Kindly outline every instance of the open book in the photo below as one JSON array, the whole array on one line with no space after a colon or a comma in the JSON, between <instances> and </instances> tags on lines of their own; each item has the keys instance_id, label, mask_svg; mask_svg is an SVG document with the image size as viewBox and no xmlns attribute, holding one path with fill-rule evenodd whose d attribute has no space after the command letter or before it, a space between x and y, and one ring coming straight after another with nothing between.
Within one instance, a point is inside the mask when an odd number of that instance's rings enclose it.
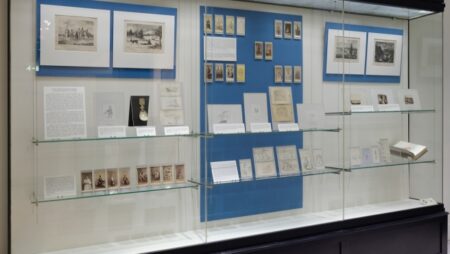
<instances>
[{"instance_id":1,"label":"open book","mask_svg":"<svg viewBox=\"0 0 450 254\"><path fill-rule=\"evenodd\" d=\"M404 141L400 141L395 144L390 149L392 153L397 154L404 157L409 157L414 160L418 159L428 151L426 146L410 143Z\"/></svg>"}]
</instances>

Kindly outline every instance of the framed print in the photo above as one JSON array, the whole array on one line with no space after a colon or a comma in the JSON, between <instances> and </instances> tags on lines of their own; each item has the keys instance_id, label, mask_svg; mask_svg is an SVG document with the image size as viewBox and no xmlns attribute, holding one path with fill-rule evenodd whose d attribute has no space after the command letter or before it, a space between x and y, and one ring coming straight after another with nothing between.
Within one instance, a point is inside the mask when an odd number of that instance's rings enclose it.
<instances>
[{"instance_id":1,"label":"framed print","mask_svg":"<svg viewBox=\"0 0 450 254\"><path fill-rule=\"evenodd\" d=\"M276 149L277 156L278 162L279 174L282 176L299 174L300 170L297 154L297 150L295 145L291 145L287 146L277 146Z\"/></svg>"},{"instance_id":2,"label":"framed print","mask_svg":"<svg viewBox=\"0 0 450 254\"><path fill-rule=\"evenodd\" d=\"M173 167L172 165L164 165L163 167L162 165L163 182L164 183L172 183L174 182Z\"/></svg>"},{"instance_id":3,"label":"framed print","mask_svg":"<svg viewBox=\"0 0 450 254\"><path fill-rule=\"evenodd\" d=\"M245 36L246 32L245 25L246 27L246 21L245 17L236 17L236 35L241 36Z\"/></svg>"},{"instance_id":4,"label":"framed print","mask_svg":"<svg viewBox=\"0 0 450 254\"><path fill-rule=\"evenodd\" d=\"M174 69L175 47L175 16L169 15L151 14L131 12L114 11L114 48L113 67L118 68L151 69Z\"/></svg>"},{"instance_id":5,"label":"framed print","mask_svg":"<svg viewBox=\"0 0 450 254\"><path fill-rule=\"evenodd\" d=\"M292 91L290 87L278 87L270 86L269 89L270 100L271 104L292 104Z\"/></svg>"},{"instance_id":6,"label":"framed print","mask_svg":"<svg viewBox=\"0 0 450 254\"><path fill-rule=\"evenodd\" d=\"M131 183L130 172L130 168L120 168L119 171L119 187L122 188L129 188Z\"/></svg>"},{"instance_id":7,"label":"framed print","mask_svg":"<svg viewBox=\"0 0 450 254\"><path fill-rule=\"evenodd\" d=\"M385 34L377 33L368 33L367 63L367 67L366 74L369 75L394 76L400 76L401 72L402 49L403 39L402 35Z\"/></svg>"},{"instance_id":8,"label":"framed print","mask_svg":"<svg viewBox=\"0 0 450 254\"><path fill-rule=\"evenodd\" d=\"M402 90L398 90L398 99L401 109L406 110L420 110L421 108L421 104L418 92L416 89L400 89Z\"/></svg>"},{"instance_id":9,"label":"framed print","mask_svg":"<svg viewBox=\"0 0 450 254\"><path fill-rule=\"evenodd\" d=\"M292 22L290 21L284 21L284 38L287 39L291 39L292 37Z\"/></svg>"},{"instance_id":10,"label":"framed print","mask_svg":"<svg viewBox=\"0 0 450 254\"><path fill-rule=\"evenodd\" d=\"M213 124L224 124L239 123L243 123L242 112L242 104L209 104L207 107L208 119L208 123L209 131L212 132L214 128Z\"/></svg>"},{"instance_id":11,"label":"framed print","mask_svg":"<svg viewBox=\"0 0 450 254\"><path fill-rule=\"evenodd\" d=\"M154 184L160 184L161 182L161 167L159 166L150 166L150 184L156 185Z\"/></svg>"},{"instance_id":12,"label":"framed print","mask_svg":"<svg viewBox=\"0 0 450 254\"><path fill-rule=\"evenodd\" d=\"M211 63L205 63L205 67L204 71L205 75L205 82L208 83L212 83L213 81L213 64Z\"/></svg>"},{"instance_id":13,"label":"framed print","mask_svg":"<svg viewBox=\"0 0 450 254\"><path fill-rule=\"evenodd\" d=\"M204 14L204 33L207 34L212 34L213 30L213 18L212 14Z\"/></svg>"},{"instance_id":14,"label":"framed print","mask_svg":"<svg viewBox=\"0 0 450 254\"><path fill-rule=\"evenodd\" d=\"M214 33L217 34L224 34L224 19L223 15L216 15L218 14L214 15Z\"/></svg>"},{"instance_id":15,"label":"framed print","mask_svg":"<svg viewBox=\"0 0 450 254\"><path fill-rule=\"evenodd\" d=\"M90 170L86 170L88 171L81 171L80 182L81 190L82 194L84 192L92 192L93 190L93 172Z\"/></svg>"},{"instance_id":16,"label":"framed print","mask_svg":"<svg viewBox=\"0 0 450 254\"><path fill-rule=\"evenodd\" d=\"M274 23L274 37L277 38L283 38L283 21L281 20L275 20Z\"/></svg>"},{"instance_id":17,"label":"framed print","mask_svg":"<svg viewBox=\"0 0 450 254\"><path fill-rule=\"evenodd\" d=\"M298 150L300 157L301 165L301 169L302 171L306 171L313 170L314 168L313 162L313 158L312 151L307 149L300 149Z\"/></svg>"},{"instance_id":18,"label":"framed print","mask_svg":"<svg viewBox=\"0 0 450 254\"><path fill-rule=\"evenodd\" d=\"M186 181L185 170L185 165L183 164L178 164L174 166L175 170L175 181L179 183L181 182L185 182Z\"/></svg>"},{"instance_id":19,"label":"framed print","mask_svg":"<svg viewBox=\"0 0 450 254\"><path fill-rule=\"evenodd\" d=\"M293 24L293 29L294 33L293 38L296 39L301 39L301 33L302 23L299 21L294 21Z\"/></svg>"},{"instance_id":20,"label":"framed print","mask_svg":"<svg viewBox=\"0 0 450 254\"><path fill-rule=\"evenodd\" d=\"M243 159L239 160L240 175L240 179L243 180L251 180L253 179L253 175L252 164L251 159Z\"/></svg>"},{"instance_id":21,"label":"framed print","mask_svg":"<svg viewBox=\"0 0 450 254\"><path fill-rule=\"evenodd\" d=\"M255 174L256 178L272 177L276 177L277 175L276 167L275 162L274 150L273 147L261 147L259 148L253 148L253 158L255 165Z\"/></svg>"},{"instance_id":22,"label":"framed print","mask_svg":"<svg viewBox=\"0 0 450 254\"><path fill-rule=\"evenodd\" d=\"M292 66L284 66L284 82L287 83L292 83Z\"/></svg>"},{"instance_id":23,"label":"framed print","mask_svg":"<svg viewBox=\"0 0 450 254\"><path fill-rule=\"evenodd\" d=\"M94 190L96 191L100 191L105 190L107 185L106 178L106 170L104 169L96 169L98 170L94 170Z\"/></svg>"},{"instance_id":24,"label":"framed print","mask_svg":"<svg viewBox=\"0 0 450 254\"><path fill-rule=\"evenodd\" d=\"M214 73L215 75L215 79L216 83L218 81L224 81L224 64L220 63L215 63Z\"/></svg>"},{"instance_id":25,"label":"framed print","mask_svg":"<svg viewBox=\"0 0 450 254\"><path fill-rule=\"evenodd\" d=\"M245 83L246 79L246 73L245 64L236 64L236 82L239 83Z\"/></svg>"},{"instance_id":26,"label":"framed print","mask_svg":"<svg viewBox=\"0 0 450 254\"><path fill-rule=\"evenodd\" d=\"M226 82L231 83L233 83L235 80L235 65L233 64L226 64Z\"/></svg>"},{"instance_id":27,"label":"framed print","mask_svg":"<svg viewBox=\"0 0 450 254\"><path fill-rule=\"evenodd\" d=\"M345 74L363 75L365 74L366 48L366 32L349 31L345 29L345 31L333 29L329 29L327 34L328 38L327 45L326 70L326 74L343 74L345 69Z\"/></svg>"},{"instance_id":28,"label":"framed print","mask_svg":"<svg viewBox=\"0 0 450 254\"><path fill-rule=\"evenodd\" d=\"M149 182L148 174L148 170L147 166L138 166L136 169L137 182L137 186L147 186Z\"/></svg>"},{"instance_id":29,"label":"framed print","mask_svg":"<svg viewBox=\"0 0 450 254\"><path fill-rule=\"evenodd\" d=\"M264 51L263 46L263 42L259 41L255 41L254 46L254 58L259 60L263 59L263 53Z\"/></svg>"},{"instance_id":30,"label":"framed print","mask_svg":"<svg viewBox=\"0 0 450 254\"><path fill-rule=\"evenodd\" d=\"M117 189L119 186L119 178L118 169L107 169L107 188L110 189Z\"/></svg>"},{"instance_id":31,"label":"framed print","mask_svg":"<svg viewBox=\"0 0 450 254\"><path fill-rule=\"evenodd\" d=\"M271 42L265 42L264 45L264 52L265 60L272 60L273 58L273 43Z\"/></svg>"},{"instance_id":32,"label":"framed print","mask_svg":"<svg viewBox=\"0 0 450 254\"><path fill-rule=\"evenodd\" d=\"M41 29L40 34L40 65L51 66L90 67L110 67L110 11L105 10L71 7L40 4L41 15L40 24Z\"/></svg>"},{"instance_id":33,"label":"framed print","mask_svg":"<svg viewBox=\"0 0 450 254\"><path fill-rule=\"evenodd\" d=\"M228 16L227 14L226 19L226 34L229 35L234 35L235 33L235 17L233 16Z\"/></svg>"},{"instance_id":34,"label":"framed print","mask_svg":"<svg viewBox=\"0 0 450 254\"><path fill-rule=\"evenodd\" d=\"M279 65L275 65L274 68L274 82L277 83L282 83L283 81L283 66Z\"/></svg>"},{"instance_id":35,"label":"framed print","mask_svg":"<svg viewBox=\"0 0 450 254\"><path fill-rule=\"evenodd\" d=\"M301 66L294 66L293 69L294 73L293 74L293 82L298 84L302 82L302 71Z\"/></svg>"}]
</instances>

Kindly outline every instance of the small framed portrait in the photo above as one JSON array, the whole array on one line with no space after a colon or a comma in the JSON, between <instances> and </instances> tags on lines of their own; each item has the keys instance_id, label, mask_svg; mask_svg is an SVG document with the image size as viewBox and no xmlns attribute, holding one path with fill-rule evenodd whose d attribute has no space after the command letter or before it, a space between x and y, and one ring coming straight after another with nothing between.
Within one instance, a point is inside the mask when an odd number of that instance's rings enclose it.
<instances>
[{"instance_id":1,"label":"small framed portrait","mask_svg":"<svg viewBox=\"0 0 450 254\"><path fill-rule=\"evenodd\" d=\"M212 14L204 14L204 33L207 34L211 34L213 30L213 18Z\"/></svg>"},{"instance_id":2,"label":"small framed portrait","mask_svg":"<svg viewBox=\"0 0 450 254\"><path fill-rule=\"evenodd\" d=\"M122 188L129 188L131 183L130 176L130 168L120 168L119 171L119 187Z\"/></svg>"},{"instance_id":3,"label":"small framed portrait","mask_svg":"<svg viewBox=\"0 0 450 254\"><path fill-rule=\"evenodd\" d=\"M118 169L107 169L107 185L108 189L116 189L119 187L119 183L118 179L119 179Z\"/></svg>"},{"instance_id":4,"label":"small framed portrait","mask_svg":"<svg viewBox=\"0 0 450 254\"><path fill-rule=\"evenodd\" d=\"M178 182L184 182L186 181L185 172L185 165L183 164L178 164L176 165L175 166L175 181Z\"/></svg>"},{"instance_id":5,"label":"small framed portrait","mask_svg":"<svg viewBox=\"0 0 450 254\"><path fill-rule=\"evenodd\" d=\"M215 34L224 34L224 19L223 15L214 15L214 30Z\"/></svg>"},{"instance_id":6,"label":"small framed portrait","mask_svg":"<svg viewBox=\"0 0 450 254\"><path fill-rule=\"evenodd\" d=\"M294 78L293 82L296 83L301 83L302 81L302 75L301 66L294 66Z\"/></svg>"},{"instance_id":7,"label":"small framed portrait","mask_svg":"<svg viewBox=\"0 0 450 254\"><path fill-rule=\"evenodd\" d=\"M274 37L277 38L283 38L283 24L282 20L275 20L274 25Z\"/></svg>"},{"instance_id":8,"label":"small framed portrait","mask_svg":"<svg viewBox=\"0 0 450 254\"><path fill-rule=\"evenodd\" d=\"M226 82L231 83L233 83L235 80L235 65L233 64L226 64Z\"/></svg>"},{"instance_id":9,"label":"small framed portrait","mask_svg":"<svg viewBox=\"0 0 450 254\"><path fill-rule=\"evenodd\" d=\"M81 171L81 178L80 176L81 184L81 192L91 192L93 189L93 172L90 170L86 171Z\"/></svg>"},{"instance_id":10,"label":"small framed portrait","mask_svg":"<svg viewBox=\"0 0 450 254\"><path fill-rule=\"evenodd\" d=\"M173 183L174 181L173 170L173 166L171 165L165 165L163 166L162 167L163 179L163 183Z\"/></svg>"},{"instance_id":11,"label":"small framed portrait","mask_svg":"<svg viewBox=\"0 0 450 254\"><path fill-rule=\"evenodd\" d=\"M148 170L147 166L139 166L136 168L137 178L137 186L147 186L148 184Z\"/></svg>"},{"instance_id":12,"label":"small framed portrait","mask_svg":"<svg viewBox=\"0 0 450 254\"><path fill-rule=\"evenodd\" d=\"M263 46L263 42L259 41L255 41L254 46L254 55L255 59L261 60L262 58L263 60L263 50L264 52Z\"/></svg>"},{"instance_id":13,"label":"small framed portrait","mask_svg":"<svg viewBox=\"0 0 450 254\"><path fill-rule=\"evenodd\" d=\"M235 33L235 17L233 16L228 16L227 14L226 19L226 34L229 35L234 35Z\"/></svg>"},{"instance_id":14,"label":"small framed portrait","mask_svg":"<svg viewBox=\"0 0 450 254\"><path fill-rule=\"evenodd\" d=\"M271 42L265 42L264 45L265 48L264 51L265 60L272 60L273 58L273 43Z\"/></svg>"},{"instance_id":15,"label":"small framed portrait","mask_svg":"<svg viewBox=\"0 0 450 254\"><path fill-rule=\"evenodd\" d=\"M275 76L274 82L277 83L282 83L283 81L283 66L279 65L275 65L274 68L274 78Z\"/></svg>"},{"instance_id":16,"label":"small framed portrait","mask_svg":"<svg viewBox=\"0 0 450 254\"><path fill-rule=\"evenodd\" d=\"M104 169L99 169L94 171L94 190L97 191L101 191L106 189L106 184L107 186L106 179L106 170Z\"/></svg>"},{"instance_id":17,"label":"small framed portrait","mask_svg":"<svg viewBox=\"0 0 450 254\"><path fill-rule=\"evenodd\" d=\"M284 82L287 83L292 83L292 66L284 66Z\"/></svg>"},{"instance_id":18,"label":"small framed portrait","mask_svg":"<svg viewBox=\"0 0 450 254\"><path fill-rule=\"evenodd\" d=\"M161 167L159 166L151 166L150 169L150 177L151 175L150 182L152 184L160 184L161 182Z\"/></svg>"},{"instance_id":19,"label":"small framed portrait","mask_svg":"<svg viewBox=\"0 0 450 254\"><path fill-rule=\"evenodd\" d=\"M284 38L289 39L293 38L292 37L292 22L290 21L285 21L284 24Z\"/></svg>"},{"instance_id":20,"label":"small framed portrait","mask_svg":"<svg viewBox=\"0 0 450 254\"><path fill-rule=\"evenodd\" d=\"M211 63L205 63L204 74L205 72L205 82L208 83L212 83L213 81L213 64Z\"/></svg>"},{"instance_id":21,"label":"small framed portrait","mask_svg":"<svg viewBox=\"0 0 450 254\"><path fill-rule=\"evenodd\" d=\"M236 70L237 74L236 75L236 79L237 83L245 83L246 77L246 75L245 64L237 64L236 66Z\"/></svg>"},{"instance_id":22,"label":"small framed portrait","mask_svg":"<svg viewBox=\"0 0 450 254\"><path fill-rule=\"evenodd\" d=\"M224 65L221 63L217 63L213 66L215 66L215 71L214 69L215 77L215 81L220 81L218 82L224 81Z\"/></svg>"},{"instance_id":23,"label":"small framed portrait","mask_svg":"<svg viewBox=\"0 0 450 254\"><path fill-rule=\"evenodd\" d=\"M236 17L236 35L243 36L245 36L246 31L245 28L246 21L245 17Z\"/></svg>"},{"instance_id":24,"label":"small framed portrait","mask_svg":"<svg viewBox=\"0 0 450 254\"><path fill-rule=\"evenodd\" d=\"M301 22L299 21L294 21L293 24L294 27L293 28L294 33L293 38L295 39L299 39L297 40L301 39Z\"/></svg>"}]
</instances>

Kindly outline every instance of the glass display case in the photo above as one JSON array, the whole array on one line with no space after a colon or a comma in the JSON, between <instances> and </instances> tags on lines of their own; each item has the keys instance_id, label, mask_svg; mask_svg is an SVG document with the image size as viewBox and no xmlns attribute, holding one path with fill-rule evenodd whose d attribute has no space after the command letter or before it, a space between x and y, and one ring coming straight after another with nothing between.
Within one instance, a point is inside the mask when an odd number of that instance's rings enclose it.
<instances>
[{"instance_id":1,"label":"glass display case","mask_svg":"<svg viewBox=\"0 0 450 254\"><path fill-rule=\"evenodd\" d=\"M11 243L13 253L141 253L167 250L297 229L377 215L436 206L442 201L442 13L424 8L406 8L351 1L317 1L117 0L113 1L17 0L11 2Z\"/></svg>"}]
</instances>

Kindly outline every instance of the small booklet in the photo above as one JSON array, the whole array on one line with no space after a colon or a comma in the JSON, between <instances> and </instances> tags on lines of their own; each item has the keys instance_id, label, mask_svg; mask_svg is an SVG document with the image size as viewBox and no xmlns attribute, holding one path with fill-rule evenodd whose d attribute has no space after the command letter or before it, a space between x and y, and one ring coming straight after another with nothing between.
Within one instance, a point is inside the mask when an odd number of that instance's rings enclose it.
<instances>
[{"instance_id":1,"label":"small booklet","mask_svg":"<svg viewBox=\"0 0 450 254\"><path fill-rule=\"evenodd\" d=\"M409 157L414 160L418 159L428 151L426 146L410 143L404 141L400 141L395 144L390 149L392 153L397 154L404 157Z\"/></svg>"}]
</instances>

